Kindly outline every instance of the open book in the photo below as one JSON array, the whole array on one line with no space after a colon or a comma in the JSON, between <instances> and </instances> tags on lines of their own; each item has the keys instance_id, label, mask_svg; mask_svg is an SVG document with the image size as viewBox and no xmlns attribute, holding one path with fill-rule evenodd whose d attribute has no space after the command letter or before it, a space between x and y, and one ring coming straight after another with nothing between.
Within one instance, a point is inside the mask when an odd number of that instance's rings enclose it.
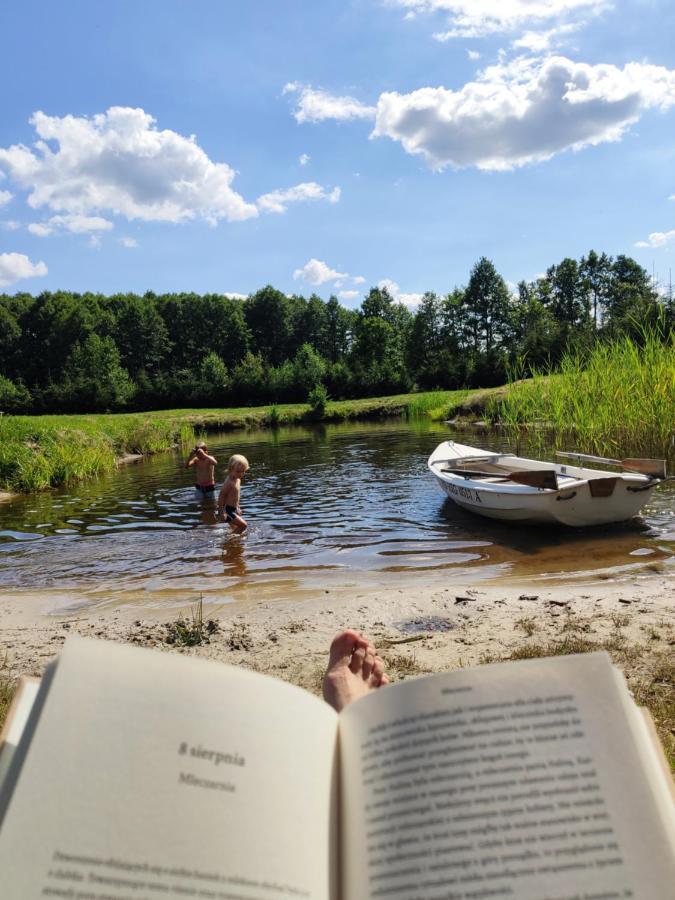
<instances>
[{"instance_id":1,"label":"open book","mask_svg":"<svg viewBox=\"0 0 675 900\"><path fill-rule=\"evenodd\" d=\"M53 897L80 900L148 900L155 897L225 900L492 900L497 897L524 900L672 900L675 881L675 816L668 778L646 726L621 677L604 654L504 663L428 677L381 689L348 706L339 716L324 702L289 684L240 669L202 660L80 638L69 638L60 658L45 675L0 793L0 891L7 900Z\"/></svg>"}]
</instances>

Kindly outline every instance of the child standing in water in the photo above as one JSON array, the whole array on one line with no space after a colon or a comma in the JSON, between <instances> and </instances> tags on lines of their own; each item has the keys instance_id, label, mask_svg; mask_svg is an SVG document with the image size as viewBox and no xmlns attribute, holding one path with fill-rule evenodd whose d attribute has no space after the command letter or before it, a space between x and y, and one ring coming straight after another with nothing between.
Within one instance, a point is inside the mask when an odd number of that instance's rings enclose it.
<instances>
[{"instance_id":1,"label":"child standing in water","mask_svg":"<svg viewBox=\"0 0 675 900\"><path fill-rule=\"evenodd\" d=\"M249 468L249 463L244 456L237 454L230 457L228 465L228 475L223 484L218 499L218 516L221 521L228 521L232 529L238 534L244 532L248 526L241 514L240 502L241 479Z\"/></svg>"},{"instance_id":2,"label":"child standing in water","mask_svg":"<svg viewBox=\"0 0 675 900\"><path fill-rule=\"evenodd\" d=\"M215 468L217 461L214 457L209 455L205 442L199 442L191 452L186 463L186 467L190 467L195 466L196 474L196 480L195 489L203 496L212 495L215 491Z\"/></svg>"}]
</instances>

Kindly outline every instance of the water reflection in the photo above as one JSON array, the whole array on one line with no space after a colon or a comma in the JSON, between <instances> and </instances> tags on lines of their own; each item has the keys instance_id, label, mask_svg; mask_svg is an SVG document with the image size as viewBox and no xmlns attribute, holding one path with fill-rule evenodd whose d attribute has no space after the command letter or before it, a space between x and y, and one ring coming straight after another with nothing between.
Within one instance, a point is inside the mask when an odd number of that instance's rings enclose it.
<instances>
[{"instance_id":1,"label":"water reflection","mask_svg":"<svg viewBox=\"0 0 675 900\"><path fill-rule=\"evenodd\" d=\"M169 594L212 593L221 598L273 596L301 588L315 590L338 584L398 586L405 580L423 577L426 583L493 577L497 575L569 577L579 572L606 578L625 572L672 568L675 536L674 489L669 485L659 487L641 519L588 531L517 526L472 516L444 498L426 469L426 459L437 443L451 435L446 426L395 423L295 428L210 436L209 446L218 460L221 479L230 453L243 452L253 464L242 488L242 506L253 527L241 538L216 520L215 498L203 498L195 492L181 456L166 454L120 469L117 473L71 489L22 498L0 507L0 587L85 590L95 597ZM505 449L500 435L481 434L480 438L456 437L494 449Z\"/></svg>"}]
</instances>

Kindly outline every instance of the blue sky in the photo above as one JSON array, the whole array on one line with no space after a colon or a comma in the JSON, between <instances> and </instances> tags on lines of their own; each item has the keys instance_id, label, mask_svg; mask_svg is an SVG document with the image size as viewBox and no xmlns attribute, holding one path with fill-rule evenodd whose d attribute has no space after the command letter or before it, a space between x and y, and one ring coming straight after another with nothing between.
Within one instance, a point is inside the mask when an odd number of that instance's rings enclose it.
<instances>
[{"instance_id":1,"label":"blue sky","mask_svg":"<svg viewBox=\"0 0 675 900\"><path fill-rule=\"evenodd\" d=\"M675 253L675 7L670 0L299 0L233 2L209 0L113 0L105 4L82 0L55 2L6 2L0 13L0 82L4 86L0 124L0 286L3 290L186 291L247 294L269 282L287 292L337 294L345 305L358 306L369 286L385 282L397 297L412 305L423 290L446 292L466 282L473 263L486 254L509 282L532 278L563 258L596 251L630 254L667 285Z\"/></svg>"}]
</instances>

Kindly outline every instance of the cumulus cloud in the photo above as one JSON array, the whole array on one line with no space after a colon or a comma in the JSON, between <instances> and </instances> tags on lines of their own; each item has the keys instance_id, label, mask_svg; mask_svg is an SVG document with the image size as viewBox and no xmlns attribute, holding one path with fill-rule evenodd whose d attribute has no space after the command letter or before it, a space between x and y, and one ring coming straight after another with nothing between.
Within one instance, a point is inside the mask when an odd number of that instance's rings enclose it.
<instances>
[{"instance_id":1,"label":"cumulus cloud","mask_svg":"<svg viewBox=\"0 0 675 900\"><path fill-rule=\"evenodd\" d=\"M303 166L307 165L311 158L308 154L304 153L300 155L299 160L300 165Z\"/></svg>"},{"instance_id":2,"label":"cumulus cloud","mask_svg":"<svg viewBox=\"0 0 675 900\"><path fill-rule=\"evenodd\" d=\"M293 273L294 280L302 279L315 287L330 281L340 281L349 277L347 273L342 273L336 270L332 269L323 261L312 258L300 269L296 269Z\"/></svg>"},{"instance_id":3,"label":"cumulus cloud","mask_svg":"<svg viewBox=\"0 0 675 900\"><path fill-rule=\"evenodd\" d=\"M309 182L300 184L285 190L277 190L260 196L257 201L258 208L266 212L281 213L286 211L288 204L298 202L321 200L325 200L331 203L337 203L341 195L341 189L336 187L329 191L315 182Z\"/></svg>"},{"instance_id":4,"label":"cumulus cloud","mask_svg":"<svg viewBox=\"0 0 675 900\"><path fill-rule=\"evenodd\" d=\"M470 49L467 49L467 55L470 60L474 61L478 60L481 56L482 55L478 52Z\"/></svg>"},{"instance_id":5,"label":"cumulus cloud","mask_svg":"<svg viewBox=\"0 0 675 900\"><path fill-rule=\"evenodd\" d=\"M343 290L338 292L338 298L346 300L351 300L356 298L360 296L360 292L356 290Z\"/></svg>"},{"instance_id":6,"label":"cumulus cloud","mask_svg":"<svg viewBox=\"0 0 675 900\"><path fill-rule=\"evenodd\" d=\"M474 38L541 25L572 16L578 17L584 13L595 14L611 6L604 0L393 0L395 4L411 12L444 13L447 17L449 28L434 35L437 40L445 41L455 38Z\"/></svg>"},{"instance_id":7,"label":"cumulus cloud","mask_svg":"<svg viewBox=\"0 0 675 900\"><path fill-rule=\"evenodd\" d=\"M12 199L13 195L11 192L2 190L4 191L0 191L0 207L6 205Z\"/></svg>"},{"instance_id":8,"label":"cumulus cloud","mask_svg":"<svg viewBox=\"0 0 675 900\"><path fill-rule=\"evenodd\" d=\"M20 144L0 149L0 164L17 184L29 192L28 203L33 208L46 207L58 213L87 216L105 211L132 220L182 222L193 219L238 221L256 216L258 209L231 188L236 172L225 163L214 163L198 145L194 137L186 137L168 129L158 129L152 116L141 109L111 107L107 112L89 117L66 116L58 117L36 112L30 121L39 137L32 149Z\"/></svg>"},{"instance_id":9,"label":"cumulus cloud","mask_svg":"<svg viewBox=\"0 0 675 900\"><path fill-rule=\"evenodd\" d=\"M138 241L132 237L124 236L119 239L119 243L124 247L128 249L133 249L138 247Z\"/></svg>"},{"instance_id":10,"label":"cumulus cloud","mask_svg":"<svg viewBox=\"0 0 675 900\"><path fill-rule=\"evenodd\" d=\"M247 299L247 294L240 293L236 292L226 291L225 294L228 298L234 299L243 300Z\"/></svg>"},{"instance_id":11,"label":"cumulus cloud","mask_svg":"<svg viewBox=\"0 0 675 900\"><path fill-rule=\"evenodd\" d=\"M399 285L395 281L388 279L384 279L378 282L379 289L386 289L394 301L402 303L409 307L417 306L421 301L423 297L423 293L407 293L401 292Z\"/></svg>"},{"instance_id":12,"label":"cumulus cloud","mask_svg":"<svg viewBox=\"0 0 675 900\"><path fill-rule=\"evenodd\" d=\"M375 108L364 104L351 96L336 96L322 90L316 89L293 82L286 85L283 93L299 92L296 109L293 114L298 123L309 122L318 122L330 119L341 121L353 119L372 119L375 114Z\"/></svg>"},{"instance_id":13,"label":"cumulus cloud","mask_svg":"<svg viewBox=\"0 0 675 900\"><path fill-rule=\"evenodd\" d=\"M14 231L18 230L21 226L19 222L15 220L2 220L0 223L0 227L6 230L10 231Z\"/></svg>"},{"instance_id":14,"label":"cumulus cloud","mask_svg":"<svg viewBox=\"0 0 675 900\"><path fill-rule=\"evenodd\" d=\"M0 172L4 169L17 184L28 192L27 204L34 209L46 208L58 214L43 222L33 223L29 228L35 235L46 236L60 229L76 233L107 230L114 226L100 214L120 216L133 220L180 223L192 220L203 220L215 225L220 220L239 221L258 216L261 211L284 212L290 202L323 199L333 203L339 200L340 188L328 190L312 182L265 194L255 203L248 202L231 187L236 172L224 162L213 162L198 145L194 136L187 137L167 129L159 130L153 117L140 108L112 107L107 112L89 117L66 116L56 117L37 112L30 118L38 138L32 148L20 144L0 149Z\"/></svg>"},{"instance_id":15,"label":"cumulus cloud","mask_svg":"<svg viewBox=\"0 0 675 900\"><path fill-rule=\"evenodd\" d=\"M672 243L675 243L675 230L671 230L667 232L654 232L649 234L647 241L640 241L636 242L635 246L641 248L662 248Z\"/></svg>"},{"instance_id":16,"label":"cumulus cloud","mask_svg":"<svg viewBox=\"0 0 675 900\"><path fill-rule=\"evenodd\" d=\"M42 223L31 223L27 227L32 234L43 237L48 236L60 230L64 230L72 233L81 234L111 230L114 224L102 217L70 214L68 215L57 215Z\"/></svg>"},{"instance_id":17,"label":"cumulus cloud","mask_svg":"<svg viewBox=\"0 0 675 900\"><path fill-rule=\"evenodd\" d=\"M487 170L504 170L548 159L562 151L618 140L646 109L655 107L664 110L675 104L675 71L642 63L629 63L621 69L612 65L576 63L562 56L554 56L543 60L520 58L508 64L499 64L485 69L476 80L455 91L441 87L420 89L408 94L384 93L379 97L375 127L370 137L385 136L400 142L408 153L422 155L432 168L475 166Z\"/></svg>"},{"instance_id":18,"label":"cumulus cloud","mask_svg":"<svg viewBox=\"0 0 675 900\"><path fill-rule=\"evenodd\" d=\"M0 255L0 287L4 287L22 279L45 276L48 272L46 264L41 261L34 263L24 254L16 253L4 253Z\"/></svg>"}]
</instances>

